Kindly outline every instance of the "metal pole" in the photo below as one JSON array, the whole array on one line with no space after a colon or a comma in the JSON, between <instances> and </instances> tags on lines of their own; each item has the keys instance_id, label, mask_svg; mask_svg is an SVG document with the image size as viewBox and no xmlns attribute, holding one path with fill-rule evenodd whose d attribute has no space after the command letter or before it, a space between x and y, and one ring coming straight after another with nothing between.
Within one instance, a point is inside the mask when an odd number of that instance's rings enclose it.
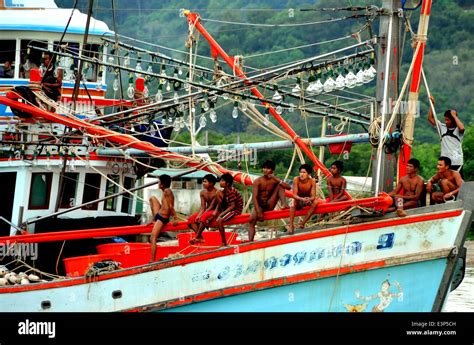
<instances>
[{"instance_id":1,"label":"metal pole","mask_svg":"<svg viewBox=\"0 0 474 345\"><path fill-rule=\"evenodd\" d=\"M227 151L238 150L236 151L244 152L248 149L254 149L260 151L265 151L294 148L294 143L290 141L278 141L240 144L240 139L237 135L237 144L213 145L199 146L195 147L194 152L198 154ZM321 146L340 143L364 143L369 141L369 136L366 132L359 134L350 134L341 136L318 138L310 138L311 146ZM124 156L124 155L145 157L149 154L143 150L131 149L122 150L110 148L102 148L97 150L97 154L100 156ZM186 154L190 154L193 150L188 146L180 146L176 147L169 147L166 149L170 152Z\"/></svg>"},{"instance_id":2,"label":"metal pole","mask_svg":"<svg viewBox=\"0 0 474 345\"><path fill-rule=\"evenodd\" d=\"M383 0L381 17L380 22L380 32L378 40L379 44L377 58L377 86L376 95L377 105L375 114L380 114L381 120L381 125L379 139L379 144L373 168L373 175L372 190L377 194L382 191L392 191L396 164L396 156L393 154L388 154L384 152L383 141L383 134L386 130L386 123L389 119L391 115L391 106L392 100L398 99L399 57L399 35L400 19L398 16L398 11L401 7L401 0ZM397 121L394 124L395 127Z\"/></svg>"},{"instance_id":3,"label":"metal pole","mask_svg":"<svg viewBox=\"0 0 474 345\"><path fill-rule=\"evenodd\" d=\"M79 85L82 79L82 70L83 60L81 59L82 55L82 51L84 50L87 43L90 23L90 21L92 14L94 0L89 0L89 9L88 9L86 25L83 42L82 45L82 49L79 50L79 55L78 74L77 72L74 88L72 100L73 100L73 104L72 107L73 111L75 111L77 96L78 98L79 89Z\"/></svg>"}]
</instances>

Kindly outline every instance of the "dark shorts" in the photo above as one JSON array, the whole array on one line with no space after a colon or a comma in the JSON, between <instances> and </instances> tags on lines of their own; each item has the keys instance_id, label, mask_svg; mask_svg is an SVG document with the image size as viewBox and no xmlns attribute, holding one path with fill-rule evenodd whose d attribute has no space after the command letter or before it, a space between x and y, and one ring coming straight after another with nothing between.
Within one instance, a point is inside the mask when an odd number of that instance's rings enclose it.
<instances>
[{"instance_id":1,"label":"dark shorts","mask_svg":"<svg viewBox=\"0 0 474 345\"><path fill-rule=\"evenodd\" d=\"M160 220L165 226L169 221L169 218L165 218L158 213L154 216L154 220L156 221Z\"/></svg>"}]
</instances>

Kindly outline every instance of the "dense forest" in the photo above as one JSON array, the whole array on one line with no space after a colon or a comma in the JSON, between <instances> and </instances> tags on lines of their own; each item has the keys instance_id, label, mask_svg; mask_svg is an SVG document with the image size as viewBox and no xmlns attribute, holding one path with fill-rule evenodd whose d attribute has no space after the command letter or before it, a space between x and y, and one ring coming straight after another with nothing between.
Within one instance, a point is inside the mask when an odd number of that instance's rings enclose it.
<instances>
[{"instance_id":1,"label":"dense forest","mask_svg":"<svg viewBox=\"0 0 474 345\"><path fill-rule=\"evenodd\" d=\"M117 33L147 42L185 51L184 45L188 34L187 20L182 15L183 7L199 13L203 18L213 20L204 23L207 29L230 55L244 55L246 64L256 68L266 68L339 48L345 45L348 41L337 41L330 45L315 45L299 49L292 49L279 54L256 55L338 38L356 31L366 21L363 17L314 26L260 27L234 25L217 21L271 24L303 23L350 15L350 12L341 12L314 10L322 8L338 8L348 6L366 6L368 1L336 1L266 0L225 2L217 0L185 0L181 1L163 0L135 1L115 0L116 24L113 20L111 0L94 0L93 16L104 21L113 29L115 24ZM474 124L470 118L474 110L474 100L471 96L474 74L474 60L471 55L474 50L474 6L471 0L438 0L433 2L425 59L424 68L431 91L435 95L438 118L442 121L444 110L452 108L457 110L466 127L464 143L465 162L464 171L465 179L470 180L474 179ZM271 136L242 116L237 119L231 117L232 106L220 109L219 121L208 125L208 143L212 144L276 140ZM422 162L421 175L427 179L435 172L436 162L440 152L436 130L427 122L428 103L423 85L420 96L420 116L416 121L414 156ZM367 165L360 162L369 162L371 158L371 148L369 144L354 145L352 151L345 161L346 174L364 176L369 172ZM299 112L284 116L301 136L320 136L322 118L313 118L306 124ZM259 153L258 160L273 159L278 162L278 172L284 174L292 158L293 150ZM402 29L401 36L405 40L400 78L403 81L413 54L409 36ZM415 32L418 25L419 9L407 13ZM198 54L209 56L209 46L201 38ZM360 93L375 96L375 82L367 85ZM55 0L60 7L72 7L74 0ZM78 0L78 8L86 14L88 0ZM181 132L177 138L181 141L189 140L189 134ZM372 24L373 34L378 33L378 18ZM360 132L361 127L350 125L350 133ZM182 58L178 52L162 51L172 56ZM327 163L338 157L331 156L326 152ZM204 131L197 139L204 144ZM367 38L370 32L364 31L362 35ZM380 7L380 0L374 3Z\"/></svg>"}]
</instances>

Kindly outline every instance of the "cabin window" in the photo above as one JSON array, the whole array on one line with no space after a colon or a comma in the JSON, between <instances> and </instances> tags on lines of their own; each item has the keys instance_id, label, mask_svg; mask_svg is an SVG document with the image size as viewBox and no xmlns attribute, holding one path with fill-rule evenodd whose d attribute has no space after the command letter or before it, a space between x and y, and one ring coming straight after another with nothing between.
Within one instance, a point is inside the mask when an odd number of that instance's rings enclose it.
<instances>
[{"instance_id":1,"label":"cabin window","mask_svg":"<svg viewBox=\"0 0 474 345\"><path fill-rule=\"evenodd\" d=\"M100 192L101 175L94 173L86 173L85 180L84 190L82 203L90 202L99 198ZM82 207L82 209L91 210L98 210L98 203L95 203Z\"/></svg>"},{"instance_id":2,"label":"cabin window","mask_svg":"<svg viewBox=\"0 0 474 345\"><path fill-rule=\"evenodd\" d=\"M69 81L74 80L74 70L78 65L78 59L76 58L61 56L58 55L56 63L57 63L57 68L63 70L63 80L67 80ZM72 55L77 56L79 52L79 43L75 42L62 42L58 48L59 41L54 41L54 49Z\"/></svg>"},{"instance_id":3,"label":"cabin window","mask_svg":"<svg viewBox=\"0 0 474 345\"><path fill-rule=\"evenodd\" d=\"M119 183L120 179L120 175L108 175L109 180L108 178L106 185L106 196L112 195L118 192L118 188L117 184ZM110 199L106 200L104 210L115 211L116 209L117 201L118 197L115 197ZM111 182L114 181L115 183Z\"/></svg>"},{"instance_id":4,"label":"cabin window","mask_svg":"<svg viewBox=\"0 0 474 345\"><path fill-rule=\"evenodd\" d=\"M124 213L130 214L132 212L131 208L133 203L133 198L134 197L127 193L122 196L122 199L121 212ZM130 177L125 177L124 180L124 188L128 190L129 190L134 187L135 181L136 180Z\"/></svg>"},{"instance_id":5,"label":"cabin window","mask_svg":"<svg viewBox=\"0 0 474 345\"><path fill-rule=\"evenodd\" d=\"M0 40L0 78L14 78L15 63L16 45L16 40Z\"/></svg>"},{"instance_id":6,"label":"cabin window","mask_svg":"<svg viewBox=\"0 0 474 345\"><path fill-rule=\"evenodd\" d=\"M46 49L48 48L48 43L44 41L22 40L20 46L21 52L20 77L21 78L29 79L31 69L39 69L42 63L42 57L43 51L35 48L29 48L28 45Z\"/></svg>"},{"instance_id":7,"label":"cabin window","mask_svg":"<svg viewBox=\"0 0 474 345\"><path fill-rule=\"evenodd\" d=\"M83 74L85 79L90 82L96 82L98 78L98 73L99 67L98 63L84 62L83 67ZM90 59L95 59L101 62L102 58L102 46L95 44L86 44L83 50L83 55Z\"/></svg>"},{"instance_id":8,"label":"cabin window","mask_svg":"<svg viewBox=\"0 0 474 345\"><path fill-rule=\"evenodd\" d=\"M79 175L78 173L64 173L63 184L60 202L60 208L72 208L76 203L76 199L77 183Z\"/></svg>"},{"instance_id":9,"label":"cabin window","mask_svg":"<svg viewBox=\"0 0 474 345\"><path fill-rule=\"evenodd\" d=\"M52 173L32 173L31 188L30 187L29 209L49 209L50 194L51 190Z\"/></svg>"},{"instance_id":10,"label":"cabin window","mask_svg":"<svg viewBox=\"0 0 474 345\"><path fill-rule=\"evenodd\" d=\"M0 204L0 216L4 218L9 221L12 221L12 216L14 205L16 183L17 181L17 172L4 172L0 174L0 180L2 184L2 201ZM10 227L4 221L0 221L0 236L8 236L10 233Z\"/></svg>"}]
</instances>

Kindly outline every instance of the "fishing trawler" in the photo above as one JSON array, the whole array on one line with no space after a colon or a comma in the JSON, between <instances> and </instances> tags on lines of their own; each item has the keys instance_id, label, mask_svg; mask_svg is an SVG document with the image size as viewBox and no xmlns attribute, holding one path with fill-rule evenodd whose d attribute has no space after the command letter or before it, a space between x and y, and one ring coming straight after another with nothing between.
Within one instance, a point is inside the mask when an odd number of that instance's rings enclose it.
<instances>
[{"instance_id":1,"label":"fishing trawler","mask_svg":"<svg viewBox=\"0 0 474 345\"><path fill-rule=\"evenodd\" d=\"M15 312L112 311L441 311L449 290L459 283L454 274L461 271L464 239L472 221L471 183L464 184L458 201L408 210L406 218L384 213L393 201L383 190L386 179L386 138L394 138L389 115L397 113L397 103L393 112L387 107L389 97L388 80L394 65L393 48L399 9L390 1L385 1L386 9L372 14L381 18L379 40L368 39L345 49L289 64L268 72L247 77L236 58L230 57L206 30L198 14L186 10L190 35L187 45L190 49L198 32L209 42L214 61L221 57L234 73L226 75L221 67L211 70L198 66L186 78L178 72L178 66L192 66L134 46L136 66L130 67L131 47L119 41L117 35L98 23L100 30L90 35L103 44L103 48L92 49L79 36L87 32L87 25L79 32L74 50L43 28L40 34L51 35L43 49L32 41L21 49L21 41L15 40L14 80L2 80L2 154L0 173L7 184L8 203L1 215L8 225L0 243L17 248L39 244L55 244L58 251L39 248L38 260L47 256L57 264L62 257L66 276L52 275L19 259L1 269L0 303L2 310ZM95 219L115 215L134 217L137 201L135 181L151 166L156 168L164 160L188 165L190 172L198 169L217 174L229 172L219 164L199 156L182 154L197 149L194 145L186 148L161 146L169 137L160 134L166 123L177 131L187 126L192 138L205 124L207 114L213 121L217 99L222 95L233 100L235 110L250 113L266 127L273 125L284 130L289 142L307 156L325 177L331 174L310 149L307 141L301 139L281 116L281 108L293 108L278 97L265 98L258 88L260 83L283 72L290 76L309 71L308 83L296 80L299 90L286 91L283 85L273 89L289 95L306 90L308 98L318 103L318 95L339 91L346 86L362 86L364 74L369 81L371 60L376 51L377 46L377 94L375 113L380 121L380 131L363 136L377 147L373 196L332 203L320 203L315 212L321 214L343 213L349 217L340 223L319 225L298 230L294 235L276 234L254 242L245 241L245 232L226 231L229 246L221 247L218 233L206 232L204 244L189 245L194 235L185 222L166 226L165 231L178 233L176 240L160 243L153 263L148 242L117 241L117 237L145 234L151 232L152 224L111 224L97 227ZM97 92L92 113L73 108L80 95L89 98L85 87L79 94L76 82L71 93L72 107L60 107L59 102L51 102L41 91L36 72L29 80L19 78L21 51L26 50L29 58L33 50L54 52L59 58L61 67L77 72L71 76L81 80L90 64L103 79L94 85ZM130 75L127 93L130 99L98 100L105 94L105 69L122 70ZM116 125L121 116L136 119L163 120L155 130L154 140L146 140L142 132ZM419 39L413 58L411 72L410 101L417 101L425 41ZM414 109L409 107L404 135L408 142L400 148L399 172L402 177L411 146ZM41 219L61 220L66 216L84 226L65 228L39 227ZM333 65L352 60L368 68L341 73L333 80ZM431 2L424 0L421 10L419 37L426 36ZM147 103L136 97L136 89L146 97L151 81L159 81L153 101ZM264 212L265 220L289 218L289 209ZM253 177L240 171L231 171L236 182L251 186ZM233 218L226 226L249 223L249 213ZM34 92L32 98L15 88L17 79ZM202 104L198 130L194 127L197 110L189 103ZM204 83L191 77L194 71L202 77L212 76L212 82ZM149 68L145 71L140 67L143 55L150 55ZM98 103L118 108L107 114L96 107ZM114 78L114 92L121 91L119 71ZM324 59L353 50L354 54L338 57L328 62ZM252 101L262 102L266 112L263 116ZM175 66L173 77L166 74L166 63ZM336 138L331 142L347 144L349 137ZM6 270L28 270L22 277ZM83 224L85 216L95 218L92 224ZM320 69L326 70L324 86L321 80ZM64 250L73 245L78 255ZM87 55L90 51L98 52L98 57ZM136 157L147 157L149 165ZM362 79L352 80L360 71ZM71 137L79 141L70 146ZM398 87L390 93L398 95Z\"/></svg>"}]
</instances>

